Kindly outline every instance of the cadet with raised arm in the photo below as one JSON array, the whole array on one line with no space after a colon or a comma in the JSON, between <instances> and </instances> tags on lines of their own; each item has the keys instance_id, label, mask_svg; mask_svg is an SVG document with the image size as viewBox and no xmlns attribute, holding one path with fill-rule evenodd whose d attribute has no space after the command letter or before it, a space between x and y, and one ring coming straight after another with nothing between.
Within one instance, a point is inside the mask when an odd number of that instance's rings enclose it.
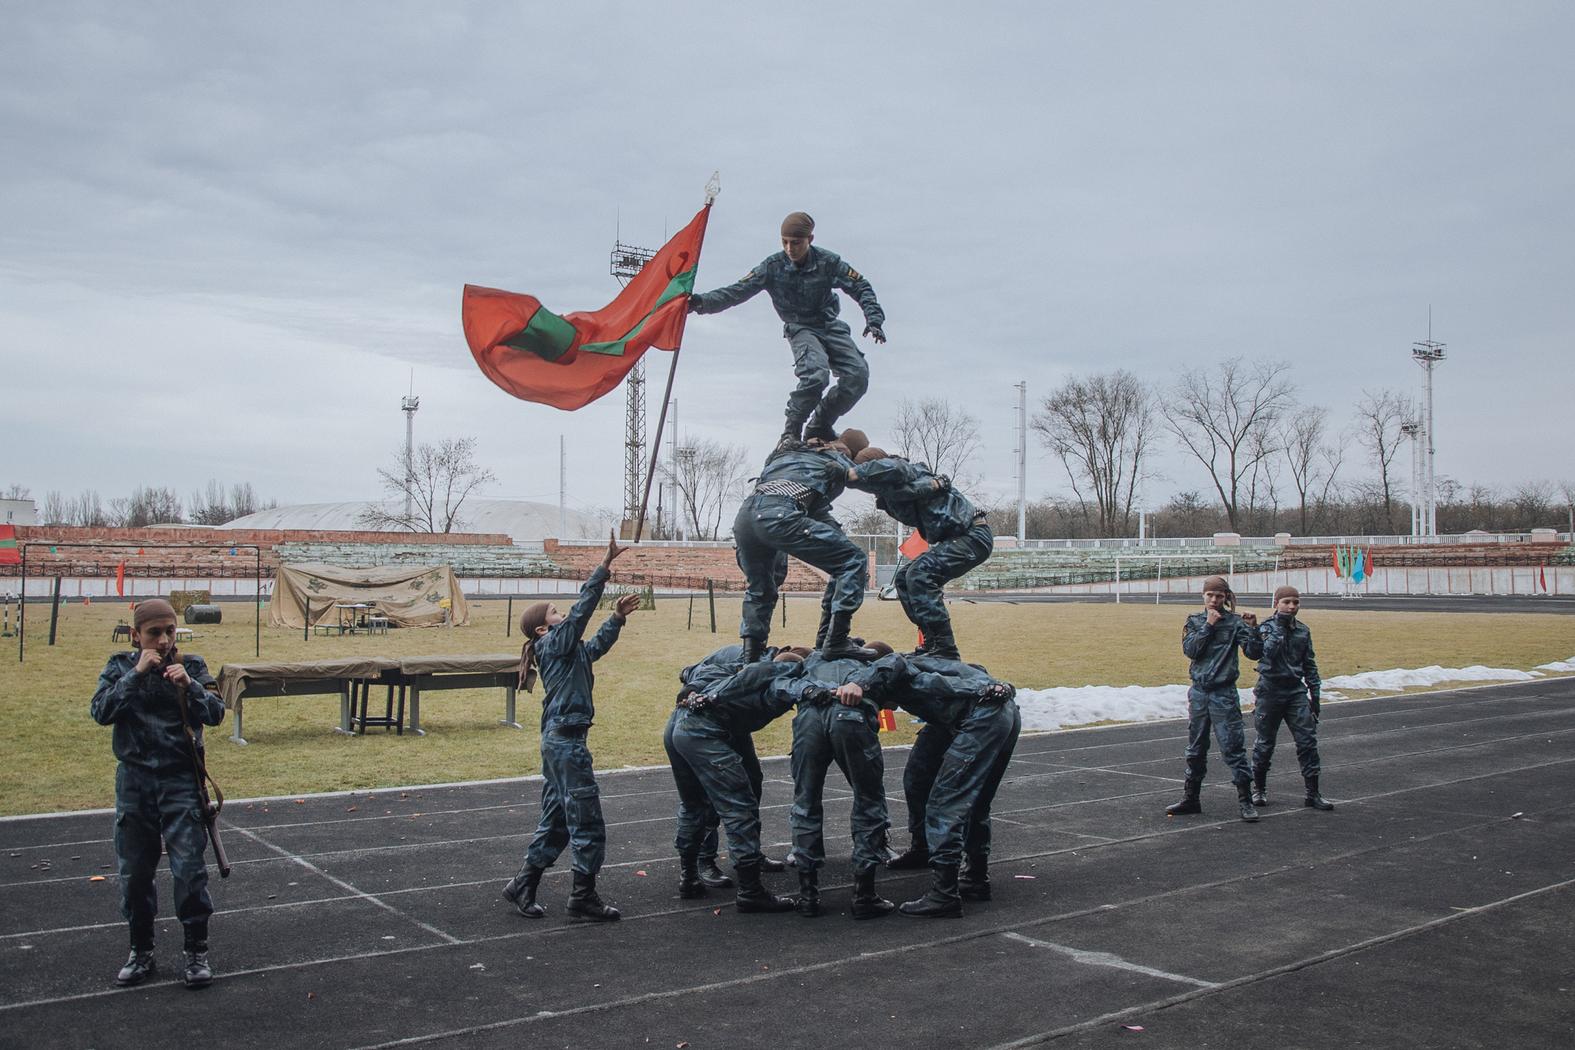
<instances>
[{"instance_id":1,"label":"cadet with raised arm","mask_svg":"<svg viewBox=\"0 0 1575 1050\"><path fill-rule=\"evenodd\" d=\"M841 289L858 301L866 322L863 335L884 344L884 315L869 281L836 254L814 246L814 220L804 212L792 212L781 225L782 251L770 256L730 287L690 295L689 310L703 314L717 313L746 301L763 290L769 294L792 350L798 385L788 398L783 440L797 442L801 436L832 439L835 421L853 407L869 386L868 366L846 323L839 320L840 306L836 292ZM833 375L837 385L826 389Z\"/></svg>"},{"instance_id":2,"label":"cadet with raised arm","mask_svg":"<svg viewBox=\"0 0 1575 1050\"><path fill-rule=\"evenodd\" d=\"M154 880L162 851L167 851L173 881L175 910L184 934L183 984L191 990L209 985L213 976L208 956L209 919L213 911L205 860L208 838L193 762L193 749L201 752L203 727L220 725L226 709L202 658L178 653L174 643L177 619L173 605L157 597L137 603L133 612L132 651L112 654L101 674L89 710L98 724L113 727L112 744L117 761L114 842L119 868L122 914L130 926L130 957L114 979L121 986L136 985L157 972L154 945L157 894Z\"/></svg>"},{"instance_id":3,"label":"cadet with raised arm","mask_svg":"<svg viewBox=\"0 0 1575 1050\"><path fill-rule=\"evenodd\" d=\"M542 876L567 847L572 847L573 887L566 910L572 918L591 921L616 921L621 914L597 895L595 879L605 860L606 834L587 736L594 718L592 665L613 647L629 614L639 607L639 595L620 596L613 613L589 641L581 641L610 576L610 565L627 548L620 548L613 536L600 565L592 572L567 616L551 602L536 602L522 613L520 628L525 641L521 656L520 686L532 692L538 671L544 686L541 747L543 780L539 825L527 850L521 870L503 889L503 895L527 918L541 918L546 910L535 900Z\"/></svg>"},{"instance_id":4,"label":"cadet with raised arm","mask_svg":"<svg viewBox=\"0 0 1575 1050\"><path fill-rule=\"evenodd\" d=\"M849 478L849 487L875 494L877 508L916 531L930 546L915 559L900 566L892 582L905 613L924 635L921 651L946 659L960 659L943 593L944 585L987 561L993 551L993 534L983 513L943 477L935 475L926 464L911 462L875 447L866 447L855 455L855 467Z\"/></svg>"},{"instance_id":5,"label":"cadet with raised arm","mask_svg":"<svg viewBox=\"0 0 1575 1050\"><path fill-rule=\"evenodd\" d=\"M1204 611L1190 615L1183 626L1182 650L1190 662L1188 741L1185 752L1186 764L1182 799L1164 810L1170 816L1201 813L1200 791L1206 771L1211 732L1218 739L1221 756L1231 770L1238 797L1239 815L1243 821L1254 822L1260 819L1252 800L1253 774L1247 758L1237 682L1239 675L1238 650L1254 661L1264 654L1255 615L1234 613L1235 595L1224 577L1212 576L1203 582Z\"/></svg>"},{"instance_id":6,"label":"cadet with raised arm","mask_svg":"<svg viewBox=\"0 0 1575 1050\"><path fill-rule=\"evenodd\" d=\"M1283 586L1275 590L1275 613L1258 628L1264 647L1258 667L1259 679L1254 688L1256 741L1253 750L1254 804L1268 806L1267 777L1281 721L1290 727L1304 781L1304 807L1327 811L1335 807L1320 794L1321 763L1316 735L1320 711L1321 682L1309 629L1298 618L1301 597L1295 587Z\"/></svg>"}]
</instances>

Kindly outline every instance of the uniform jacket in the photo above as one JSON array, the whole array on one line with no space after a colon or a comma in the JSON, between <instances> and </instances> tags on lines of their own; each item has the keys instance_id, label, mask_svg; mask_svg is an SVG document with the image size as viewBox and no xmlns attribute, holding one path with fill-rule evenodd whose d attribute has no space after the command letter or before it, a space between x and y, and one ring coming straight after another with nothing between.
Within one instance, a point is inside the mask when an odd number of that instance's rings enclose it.
<instances>
[{"instance_id":1,"label":"uniform jacket","mask_svg":"<svg viewBox=\"0 0 1575 1050\"><path fill-rule=\"evenodd\" d=\"M700 690L713 701L699 713L722 724L735 733L749 734L763 728L792 708L805 688L816 684L804 678L803 664L795 662L758 661L741 667L735 667L721 679L711 678L708 685ZM709 671L701 674L709 677Z\"/></svg>"},{"instance_id":2,"label":"uniform jacket","mask_svg":"<svg viewBox=\"0 0 1575 1050\"><path fill-rule=\"evenodd\" d=\"M611 573L605 565L598 565L581 589L580 595L565 618L534 643L538 672L544 686L542 731L558 728L591 725L594 717L592 664L606 654L619 637L624 620L616 615L609 616L589 642L581 640Z\"/></svg>"},{"instance_id":3,"label":"uniform jacket","mask_svg":"<svg viewBox=\"0 0 1575 1050\"><path fill-rule=\"evenodd\" d=\"M807 487L814 496L814 504L806 509L812 516L823 517L829 512L829 507L846 488L848 481L848 473L853 467L852 461L839 453L828 449L813 448L799 445L774 454L768 459L756 483L778 480L792 481Z\"/></svg>"},{"instance_id":4,"label":"uniform jacket","mask_svg":"<svg viewBox=\"0 0 1575 1050\"><path fill-rule=\"evenodd\" d=\"M113 654L102 671L89 710L98 724L113 726L112 743L114 754L122 763L158 773L179 769L188 775L191 770L190 746L181 723L178 688L155 672L137 674L134 669L141 653L137 650ZM224 718L224 701L213 689L215 681L201 657L182 654L181 661L191 679L186 692L187 713L200 747L203 725L218 726Z\"/></svg>"},{"instance_id":5,"label":"uniform jacket","mask_svg":"<svg viewBox=\"0 0 1575 1050\"><path fill-rule=\"evenodd\" d=\"M1182 635L1182 651L1191 661L1189 671L1192 685L1204 690L1234 689L1239 676L1238 647L1249 659L1258 660L1263 654L1263 643L1256 629L1248 624L1237 614L1224 611L1216 624L1209 625L1206 611L1188 616L1184 624Z\"/></svg>"},{"instance_id":6,"label":"uniform jacket","mask_svg":"<svg viewBox=\"0 0 1575 1050\"><path fill-rule=\"evenodd\" d=\"M710 292L693 294L690 302L694 312L705 314L719 312L746 301L764 289L769 295L774 308L788 330L794 326L822 328L837 320L841 305L835 291L840 288L858 301L868 326L881 326L884 321L884 314L868 281L835 253L811 246L804 266L795 265L783 251L771 255L736 283Z\"/></svg>"},{"instance_id":7,"label":"uniform jacket","mask_svg":"<svg viewBox=\"0 0 1575 1050\"><path fill-rule=\"evenodd\" d=\"M983 689L996 681L981 666L927 655L904 657L894 655L872 665L876 690L884 690L888 707L892 702L926 722L954 731L973 708ZM887 660L901 661L883 672L880 668Z\"/></svg>"},{"instance_id":8,"label":"uniform jacket","mask_svg":"<svg viewBox=\"0 0 1575 1050\"><path fill-rule=\"evenodd\" d=\"M934 483L936 477L927 465L896 458L883 458L868 461L855 467L853 478L847 483L850 487L876 495L878 507L901 523L917 530L925 541L932 544L961 536L973 527L979 509L948 484L938 488Z\"/></svg>"},{"instance_id":9,"label":"uniform jacket","mask_svg":"<svg viewBox=\"0 0 1575 1050\"><path fill-rule=\"evenodd\" d=\"M1315 696L1320 694L1321 682L1309 629L1298 619L1292 620L1289 630L1277 614L1258 626L1258 630L1263 646L1262 656L1257 667L1259 678L1256 689L1268 695L1294 694L1306 691Z\"/></svg>"}]
</instances>

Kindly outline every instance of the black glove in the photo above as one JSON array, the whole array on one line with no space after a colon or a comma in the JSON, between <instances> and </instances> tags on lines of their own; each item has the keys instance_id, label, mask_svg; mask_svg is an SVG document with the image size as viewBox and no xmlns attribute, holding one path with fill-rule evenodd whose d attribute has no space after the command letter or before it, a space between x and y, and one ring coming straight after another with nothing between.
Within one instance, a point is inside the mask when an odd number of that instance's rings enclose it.
<instances>
[{"instance_id":1,"label":"black glove","mask_svg":"<svg viewBox=\"0 0 1575 1050\"><path fill-rule=\"evenodd\" d=\"M995 682L982 688L980 692L980 700L985 703L1000 704L1015 697L1015 687L1009 683Z\"/></svg>"},{"instance_id":2,"label":"black glove","mask_svg":"<svg viewBox=\"0 0 1575 1050\"><path fill-rule=\"evenodd\" d=\"M809 687L803 694L803 702L815 707L823 707L832 704L837 699L834 691L828 688L820 687Z\"/></svg>"},{"instance_id":3,"label":"black glove","mask_svg":"<svg viewBox=\"0 0 1575 1050\"><path fill-rule=\"evenodd\" d=\"M947 475L943 474L935 475L935 479L938 484L937 491L947 491L951 489L952 485L952 479Z\"/></svg>"},{"instance_id":4,"label":"black glove","mask_svg":"<svg viewBox=\"0 0 1575 1050\"><path fill-rule=\"evenodd\" d=\"M1315 723L1320 720L1321 704L1321 700L1320 696L1317 692L1309 691L1309 702L1311 710Z\"/></svg>"},{"instance_id":5,"label":"black glove","mask_svg":"<svg viewBox=\"0 0 1575 1050\"><path fill-rule=\"evenodd\" d=\"M687 312L692 313L699 313L699 300L695 295L691 294L688 299L687 304Z\"/></svg>"},{"instance_id":6,"label":"black glove","mask_svg":"<svg viewBox=\"0 0 1575 1050\"><path fill-rule=\"evenodd\" d=\"M879 344L884 344L886 341L886 337L881 326L870 324L865 327L862 334L867 337L871 337Z\"/></svg>"}]
</instances>

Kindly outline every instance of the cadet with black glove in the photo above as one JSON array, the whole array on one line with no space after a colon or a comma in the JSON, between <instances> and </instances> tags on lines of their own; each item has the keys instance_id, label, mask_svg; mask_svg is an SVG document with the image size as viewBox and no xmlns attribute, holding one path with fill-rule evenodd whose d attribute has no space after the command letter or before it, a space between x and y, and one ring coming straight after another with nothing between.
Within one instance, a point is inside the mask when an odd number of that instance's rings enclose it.
<instances>
[{"instance_id":1,"label":"cadet with black glove","mask_svg":"<svg viewBox=\"0 0 1575 1050\"><path fill-rule=\"evenodd\" d=\"M1282 721L1290 727L1305 786L1304 807L1328 811L1335 807L1320 794L1321 765L1316 736L1320 707L1321 683L1309 630L1298 618L1301 597L1295 587L1283 586L1274 591L1275 614L1258 627L1264 650L1258 666L1259 678L1254 690L1256 702L1255 722L1256 740L1253 751L1254 805L1269 805L1266 785L1279 727Z\"/></svg>"}]
</instances>

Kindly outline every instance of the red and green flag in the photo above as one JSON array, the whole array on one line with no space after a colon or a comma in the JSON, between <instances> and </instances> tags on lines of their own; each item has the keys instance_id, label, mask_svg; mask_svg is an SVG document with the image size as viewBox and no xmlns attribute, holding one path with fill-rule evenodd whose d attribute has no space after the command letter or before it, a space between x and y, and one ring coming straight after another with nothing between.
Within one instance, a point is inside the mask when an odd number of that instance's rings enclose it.
<instances>
[{"instance_id":1,"label":"red and green flag","mask_svg":"<svg viewBox=\"0 0 1575 1050\"><path fill-rule=\"evenodd\" d=\"M9 524L0 525L0 564L20 564L21 559L14 526Z\"/></svg>"},{"instance_id":2,"label":"red and green flag","mask_svg":"<svg viewBox=\"0 0 1575 1050\"><path fill-rule=\"evenodd\" d=\"M464 288L462 316L466 340L479 367L492 382L515 397L568 410L578 409L618 386L648 348L676 351L680 345L710 208L708 204L657 252L609 305L593 312L552 313L533 296L469 285Z\"/></svg>"}]
</instances>

